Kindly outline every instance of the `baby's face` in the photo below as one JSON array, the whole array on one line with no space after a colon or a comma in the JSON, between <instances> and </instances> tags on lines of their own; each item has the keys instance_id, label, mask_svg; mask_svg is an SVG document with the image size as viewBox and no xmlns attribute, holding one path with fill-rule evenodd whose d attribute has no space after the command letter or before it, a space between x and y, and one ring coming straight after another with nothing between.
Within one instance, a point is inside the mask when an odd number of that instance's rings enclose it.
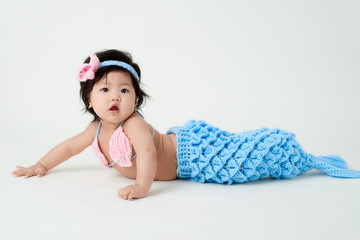
<instances>
[{"instance_id":1,"label":"baby's face","mask_svg":"<svg viewBox=\"0 0 360 240\"><path fill-rule=\"evenodd\" d=\"M133 86L131 76L129 72L123 71L112 71L107 74L107 77L105 76L96 84L91 92L89 101L90 103L89 108L92 107L95 112L100 118L103 121L114 124L118 124L126 119L133 113L136 106L136 95L135 90Z\"/></svg>"}]
</instances>

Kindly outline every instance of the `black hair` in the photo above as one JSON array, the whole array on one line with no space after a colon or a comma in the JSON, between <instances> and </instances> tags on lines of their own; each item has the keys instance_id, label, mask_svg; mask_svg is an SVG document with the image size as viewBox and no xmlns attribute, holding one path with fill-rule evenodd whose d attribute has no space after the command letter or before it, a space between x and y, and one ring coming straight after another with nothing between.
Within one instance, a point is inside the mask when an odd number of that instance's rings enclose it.
<instances>
[{"instance_id":1,"label":"black hair","mask_svg":"<svg viewBox=\"0 0 360 240\"><path fill-rule=\"evenodd\" d=\"M130 65L134 68L137 73L139 77L139 81L127 70L119 66L114 65L102 67L96 71L94 79L83 82L80 82L80 95L85 106L85 112L91 113L94 117L94 122L100 119L93 109L94 108L89 108L89 100L90 94L95 84L101 80L104 75L106 77L109 72L114 71L126 71L130 73L132 79L132 83L134 87L137 99L136 108L139 110L141 106L145 102L146 98L149 98L149 95L141 89L140 83L141 77L141 72L138 64L133 62L131 54L127 52L111 49L112 50L107 50L95 53L101 62L109 60L115 60L124 62ZM83 63L90 63L90 57L86 57L88 58Z\"/></svg>"}]
</instances>

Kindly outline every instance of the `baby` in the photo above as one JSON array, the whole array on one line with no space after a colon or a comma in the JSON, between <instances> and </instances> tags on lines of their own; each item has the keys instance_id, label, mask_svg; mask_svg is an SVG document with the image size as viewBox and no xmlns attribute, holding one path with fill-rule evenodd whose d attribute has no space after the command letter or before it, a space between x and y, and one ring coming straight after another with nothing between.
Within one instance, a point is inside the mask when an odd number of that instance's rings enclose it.
<instances>
[{"instance_id":1,"label":"baby","mask_svg":"<svg viewBox=\"0 0 360 240\"><path fill-rule=\"evenodd\" d=\"M73 156L80 153L86 148L91 145L102 164L106 167L114 168L128 178L136 179L135 184L123 188L118 191L119 196L124 199L130 200L144 197L151 187L153 180L171 180L176 179L176 139L174 134L168 135L161 134L145 121L137 110L148 96L140 87L141 72L137 64L133 62L130 54L115 50L109 50L90 55L80 67L78 75L81 89L80 94L88 112L95 118L83 132L59 144L38 161L34 166L26 167L17 166L17 170L12 175L29 177L34 176L42 177L51 169Z\"/></svg>"},{"instance_id":2,"label":"baby","mask_svg":"<svg viewBox=\"0 0 360 240\"><path fill-rule=\"evenodd\" d=\"M229 133L213 126L203 121L189 121L182 127L171 128L166 135L161 134L146 122L138 110L148 96L141 88L140 82L141 74L139 66L134 63L130 54L116 50L107 50L90 55L80 67L77 78L80 82L80 93L87 111L93 115L94 119L83 132L59 144L49 152L34 165L29 167L18 166L12 174L17 177L22 176L26 178L33 176L42 177L51 169L73 156L80 153L86 148L91 145L103 166L115 169L128 178L135 179L135 183L118 190L119 196L126 200L131 200L145 197L149 190L154 180L173 180L177 178L183 178L198 182L233 183L238 183L270 177L277 178L290 178L314 168L321 170L332 176L348 178L360 178L360 171L347 169L346 163L339 157L334 155L315 157L304 152L296 140L294 134L278 129L269 129L265 128L239 133Z\"/></svg>"}]
</instances>

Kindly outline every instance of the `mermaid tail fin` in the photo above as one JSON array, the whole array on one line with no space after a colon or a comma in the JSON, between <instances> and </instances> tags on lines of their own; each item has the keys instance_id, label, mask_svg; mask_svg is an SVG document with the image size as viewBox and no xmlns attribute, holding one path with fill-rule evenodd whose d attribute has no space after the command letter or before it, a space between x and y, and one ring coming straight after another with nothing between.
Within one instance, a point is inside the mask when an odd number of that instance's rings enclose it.
<instances>
[{"instance_id":1,"label":"mermaid tail fin","mask_svg":"<svg viewBox=\"0 0 360 240\"><path fill-rule=\"evenodd\" d=\"M327 155L329 156L324 156L314 157L313 162L313 167L319 170L321 170L330 175L335 177L346 178L360 178L360 171L358 170L354 170L348 169L345 161L341 158L335 155Z\"/></svg>"},{"instance_id":2,"label":"mermaid tail fin","mask_svg":"<svg viewBox=\"0 0 360 240\"><path fill-rule=\"evenodd\" d=\"M328 155L326 156L320 156L321 160L335 167L343 169L348 169L346 162L343 159L336 155Z\"/></svg>"}]
</instances>

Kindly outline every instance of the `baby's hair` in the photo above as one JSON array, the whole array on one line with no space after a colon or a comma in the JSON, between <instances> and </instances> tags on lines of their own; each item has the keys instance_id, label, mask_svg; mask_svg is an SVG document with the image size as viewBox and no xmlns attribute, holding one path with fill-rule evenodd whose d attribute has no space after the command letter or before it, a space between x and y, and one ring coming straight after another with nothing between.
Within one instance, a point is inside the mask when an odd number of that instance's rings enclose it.
<instances>
[{"instance_id":1,"label":"baby's hair","mask_svg":"<svg viewBox=\"0 0 360 240\"><path fill-rule=\"evenodd\" d=\"M129 72L132 79L132 83L134 87L137 99L136 104L136 108L139 110L141 106L149 96L145 91L141 89L140 84L141 76L141 72L139 66L133 62L131 54L126 52L113 49L111 50L107 50L95 53L101 62L109 60L115 60L124 62L130 65L134 68L137 73L139 77L139 81L127 70L119 66L113 65L100 68L96 71L94 79L84 82L80 82L80 95L85 105L85 112L91 113L94 117L93 121L101 120L99 117L92 108L89 108L89 100L90 94L95 84L101 80L103 76L107 77L107 74L112 71L125 71ZM83 63L90 63L90 57L86 57L88 58Z\"/></svg>"}]
</instances>

